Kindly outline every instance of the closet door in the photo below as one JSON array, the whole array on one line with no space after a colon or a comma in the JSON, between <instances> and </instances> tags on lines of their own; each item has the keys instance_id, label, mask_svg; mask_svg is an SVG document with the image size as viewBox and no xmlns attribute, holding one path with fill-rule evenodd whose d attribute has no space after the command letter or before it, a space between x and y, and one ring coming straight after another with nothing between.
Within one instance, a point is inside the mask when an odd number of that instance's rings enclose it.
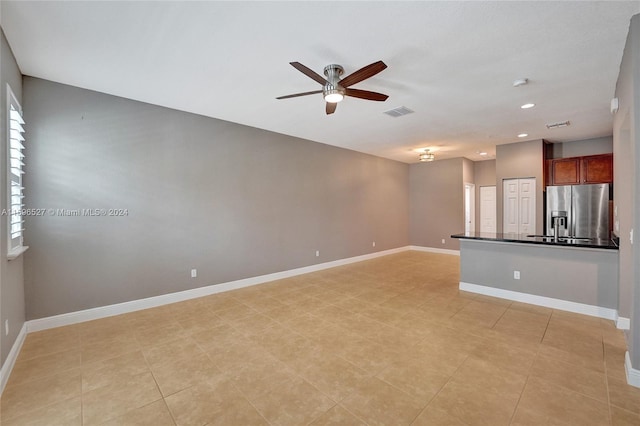
<instances>
[{"instance_id":1,"label":"closet door","mask_svg":"<svg viewBox=\"0 0 640 426\"><path fill-rule=\"evenodd\" d=\"M526 234L528 235L535 234L536 224L536 183L535 178L528 178L526 179L519 179L519 215L518 232L521 234Z\"/></svg>"},{"instance_id":2,"label":"closet door","mask_svg":"<svg viewBox=\"0 0 640 426\"><path fill-rule=\"evenodd\" d=\"M503 181L503 233L518 233L519 225L519 203L518 199L519 189L519 184L518 179L509 179Z\"/></svg>"},{"instance_id":3,"label":"closet door","mask_svg":"<svg viewBox=\"0 0 640 426\"><path fill-rule=\"evenodd\" d=\"M507 179L503 181L503 233L528 234L535 234L536 218L536 183L535 178L524 178L522 179Z\"/></svg>"}]
</instances>

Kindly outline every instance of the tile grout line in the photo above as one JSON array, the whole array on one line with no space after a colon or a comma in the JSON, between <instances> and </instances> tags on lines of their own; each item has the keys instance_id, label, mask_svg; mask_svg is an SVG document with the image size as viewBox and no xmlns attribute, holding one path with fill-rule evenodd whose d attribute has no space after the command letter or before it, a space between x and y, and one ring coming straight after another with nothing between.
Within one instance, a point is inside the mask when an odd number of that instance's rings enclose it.
<instances>
[{"instance_id":1,"label":"tile grout line","mask_svg":"<svg viewBox=\"0 0 640 426\"><path fill-rule=\"evenodd\" d=\"M455 375L461 367L466 361L470 356L471 355L467 355L465 358L456 369L449 377L447 381L429 401L416 417L413 420L410 425L414 423L416 419L420 416L437 397L442 391L453 379ZM464 423L461 419L454 415L455 418Z\"/></svg>"},{"instance_id":2,"label":"tile grout line","mask_svg":"<svg viewBox=\"0 0 640 426\"><path fill-rule=\"evenodd\" d=\"M526 388L529 382L530 374L527 374L527 375L524 386L523 387L518 398L518 400L515 405L512 413L509 420L509 424L510 426L513 422L515 417L518 410L519 405ZM535 363L535 358L534 361Z\"/></svg>"}]
</instances>

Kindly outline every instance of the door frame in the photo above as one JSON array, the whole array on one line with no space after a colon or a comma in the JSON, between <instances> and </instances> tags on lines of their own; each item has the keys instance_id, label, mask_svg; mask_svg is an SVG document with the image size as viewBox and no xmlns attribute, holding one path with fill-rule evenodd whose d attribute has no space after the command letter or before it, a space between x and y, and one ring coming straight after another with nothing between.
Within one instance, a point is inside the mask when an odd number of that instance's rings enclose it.
<instances>
[{"instance_id":1,"label":"door frame","mask_svg":"<svg viewBox=\"0 0 640 426\"><path fill-rule=\"evenodd\" d=\"M474 233L476 228L475 219L475 184L471 183L464 183L464 224L465 233Z\"/></svg>"},{"instance_id":2,"label":"door frame","mask_svg":"<svg viewBox=\"0 0 640 426\"><path fill-rule=\"evenodd\" d=\"M479 221L480 227L480 232L487 232L483 230L484 223L483 210L484 212L483 203L484 205L483 198L483 190L493 188L493 231L490 232L497 232L497 185L484 185L479 187L479 193L480 215Z\"/></svg>"}]
</instances>

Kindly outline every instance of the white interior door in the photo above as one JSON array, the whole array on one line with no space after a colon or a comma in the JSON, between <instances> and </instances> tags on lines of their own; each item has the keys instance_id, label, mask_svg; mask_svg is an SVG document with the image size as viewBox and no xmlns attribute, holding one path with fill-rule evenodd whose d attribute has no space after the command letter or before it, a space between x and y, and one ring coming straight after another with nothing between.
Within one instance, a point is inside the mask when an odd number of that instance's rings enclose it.
<instances>
[{"instance_id":1,"label":"white interior door","mask_svg":"<svg viewBox=\"0 0 640 426\"><path fill-rule=\"evenodd\" d=\"M482 186L480 189L480 232L485 233L495 233L497 224L496 212L497 208L496 197L496 186Z\"/></svg>"},{"instance_id":2,"label":"white interior door","mask_svg":"<svg viewBox=\"0 0 640 426\"><path fill-rule=\"evenodd\" d=\"M535 234L536 218L536 182L535 178L526 178L522 179L509 179L503 181L503 233L531 234Z\"/></svg>"},{"instance_id":3,"label":"white interior door","mask_svg":"<svg viewBox=\"0 0 640 426\"><path fill-rule=\"evenodd\" d=\"M518 233L518 224L519 220L518 205L519 207L518 198L518 179L509 179L503 181L503 233Z\"/></svg>"},{"instance_id":4,"label":"white interior door","mask_svg":"<svg viewBox=\"0 0 640 426\"><path fill-rule=\"evenodd\" d=\"M519 233L524 234L535 234L536 222L536 183L535 178L530 178L526 179L519 179Z\"/></svg>"},{"instance_id":5,"label":"white interior door","mask_svg":"<svg viewBox=\"0 0 640 426\"><path fill-rule=\"evenodd\" d=\"M465 187L465 233L469 234L475 232L475 184L465 184L464 189Z\"/></svg>"}]
</instances>

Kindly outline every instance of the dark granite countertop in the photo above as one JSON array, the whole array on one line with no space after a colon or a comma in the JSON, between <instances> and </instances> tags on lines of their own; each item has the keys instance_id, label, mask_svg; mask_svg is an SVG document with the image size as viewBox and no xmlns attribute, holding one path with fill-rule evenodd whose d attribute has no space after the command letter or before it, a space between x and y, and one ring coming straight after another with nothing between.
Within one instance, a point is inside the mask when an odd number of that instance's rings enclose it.
<instances>
[{"instance_id":1,"label":"dark granite countertop","mask_svg":"<svg viewBox=\"0 0 640 426\"><path fill-rule=\"evenodd\" d=\"M532 235L508 233L484 233L476 232L474 233L464 233L451 235L451 238L480 240L502 242L533 244L548 245L564 247L577 247L586 248L609 249L618 250L618 245L613 240L597 239L584 239L580 238L572 239L561 239L557 242L551 237L540 235Z\"/></svg>"}]
</instances>

